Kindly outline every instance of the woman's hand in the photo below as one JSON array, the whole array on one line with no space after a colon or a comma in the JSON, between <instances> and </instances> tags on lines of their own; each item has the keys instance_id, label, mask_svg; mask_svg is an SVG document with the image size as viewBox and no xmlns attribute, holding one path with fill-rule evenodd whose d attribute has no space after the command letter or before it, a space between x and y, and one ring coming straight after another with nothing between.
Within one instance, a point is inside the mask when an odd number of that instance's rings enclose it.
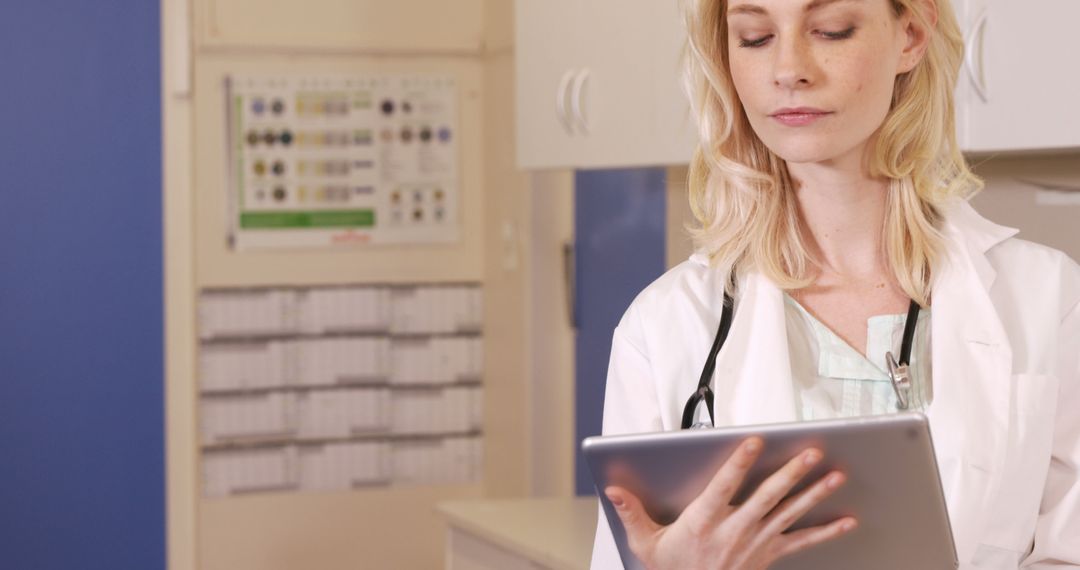
<instances>
[{"instance_id":1,"label":"woman's hand","mask_svg":"<svg viewBox=\"0 0 1080 570\"><path fill-rule=\"evenodd\" d=\"M822 453L814 448L802 452L764 481L742 505L735 507L730 504L764 445L759 437L745 440L713 477L703 492L687 506L675 522L667 526L660 526L648 516L639 500L625 489L609 485L604 492L613 504L626 530L630 549L646 567L652 570L720 568L725 569L764 569L780 558L838 537L855 528L856 520L851 517L841 518L828 524L785 533L790 526L829 495L845 481L844 473L831 472L799 493L781 502L790 491L822 458Z\"/></svg>"}]
</instances>

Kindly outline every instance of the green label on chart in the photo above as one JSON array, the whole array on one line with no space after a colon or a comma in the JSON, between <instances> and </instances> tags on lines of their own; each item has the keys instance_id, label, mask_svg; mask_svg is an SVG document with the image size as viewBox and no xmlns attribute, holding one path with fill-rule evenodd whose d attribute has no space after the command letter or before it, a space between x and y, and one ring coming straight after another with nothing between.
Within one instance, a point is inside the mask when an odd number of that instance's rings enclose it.
<instances>
[{"instance_id":1,"label":"green label on chart","mask_svg":"<svg viewBox=\"0 0 1080 570\"><path fill-rule=\"evenodd\" d=\"M373 210L348 210L344 211L275 212L250 212L242 213L240 217L240 227L246 229L281 229L304 228L342 228L373 227L375 222L375 214Z\"/></svg>"}]
</instances>

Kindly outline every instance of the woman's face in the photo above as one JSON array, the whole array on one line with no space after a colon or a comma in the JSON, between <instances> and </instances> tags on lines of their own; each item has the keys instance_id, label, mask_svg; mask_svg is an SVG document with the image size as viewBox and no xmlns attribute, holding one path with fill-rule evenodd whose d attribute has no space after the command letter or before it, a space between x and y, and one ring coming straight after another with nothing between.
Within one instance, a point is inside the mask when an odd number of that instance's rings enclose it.
<instances>
[{"instance_id":1,"label":"woman's face","mask_svg":"<svg viewBox=\"0 0 1080 570\"><path fill-rule=\"evenodd\" d=\"M894 15L891 0L729 0L727 9L729 62L732 78L750 124L765 146L790 163L827 162L853 155L860 157L868 138L880 127L889 109L896 75L912 69L916 60L909 51L908 25L910 9L901 18Z\"/></svg>"}]
</instances>

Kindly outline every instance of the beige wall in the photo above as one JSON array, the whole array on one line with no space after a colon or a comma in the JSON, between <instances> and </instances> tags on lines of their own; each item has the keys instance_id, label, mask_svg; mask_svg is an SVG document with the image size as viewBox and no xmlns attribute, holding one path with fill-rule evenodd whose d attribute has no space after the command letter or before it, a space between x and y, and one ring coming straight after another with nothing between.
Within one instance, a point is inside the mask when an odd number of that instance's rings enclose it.
<instances>
[{"instance_id":1,"label":"beige wall","mask_svg":"<svg viewBox=\"0 0 1080 570\"><path fill-rule=\"evenodd\" d=\"M471 0L452 6L430 0L412 0L390 4L374 1L312 0L303 13L345 16L362 8L373 34L358 34L348 25L323 38L318 22L309 20L306 34L289 20L288 6L268 6L252 0L165 0L163 21L165 153L168 523L169 569L434 568L442 564L445 526L433 509L439 501L464 498L522 496L530 492L531 375L528 364L532 254L529 238L533 221L527 177L513 165L512 28L511 0ZM197 290L204 286L358 283L372 281L480 281L485 291L485 459L483 483L472 485L438 485L328 493L269 494L208 500L199 497L195 320ZM458 245L428 249L387 246L368 250L234 253L224 246L223 75L236 72L356 72L391 70L451 72L459 79L463 237ZM244 17L257 7L273 21L260 23L258 33L243 29ZM419 13L442 15L416 26L404 26ZM192 29L178 16L191 12Z\"/></svg>"},{"instance_id":2,"label":"beige wall","mask_svg":"<svg viewBox=\"0 0 1080 570\"><path fill-rule=\"evenodd\" d=\"M532 230L530 235L531 265L530 293L528 301L531 318L529 329L529 350L531 425L531 479L530 492L532 496L565 497L574 496L574 448L572 444L575 432L574 393L574 331L570 323L569 306L571 295L565 263L563 247L573 241L573 173L569 171L541 171L529 175Z\"/></svg>"},{"instance_id":3,"label":"beige wall","mask_svg":"<svg viewBox=\"0 0 1080 570\"><path fill-rule=\"evenodd\" d=\"M983 161L976 159L974 171L986 181L986 188L972 199L972 203L979 212L994 222L1020 229L1018 237L1047 245L1063 251L1076 260L1080 260L1080 154L1047 157L1000 157ZM1049 186L1070 186L1077 189L1070 194L1041 190L1024 181L1036 181ZM1068 201L1072 204L1051 205L1046 202Z\"/></svg>"}]
</instances>

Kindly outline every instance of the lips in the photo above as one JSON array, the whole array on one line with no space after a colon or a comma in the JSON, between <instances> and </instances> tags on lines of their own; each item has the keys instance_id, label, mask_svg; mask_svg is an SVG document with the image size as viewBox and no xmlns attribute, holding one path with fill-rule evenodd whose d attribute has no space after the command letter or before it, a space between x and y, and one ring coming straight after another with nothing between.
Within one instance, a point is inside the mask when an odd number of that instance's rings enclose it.
<instances>
[{"instance_id":1,"label":"lips","mask_svg":"<svg viewBox=\"0 0 1080 570\"><path fill-rule=\"evenodd\" d=\"M831 114L831 112L820 109L809 107L798 107L794 108L783 108L778 110L769 116L784 124L790 126L800 126L809 124L821 118Z\"/></svg>"},{"instance_id":2,"label":"lips","mask_svg":"<svg viewBox=\"0 0 1080 570\"><path fill-rule=\"evenodd\" d=\"M819 114L827 114L828 112L824 110L810 107L798 107L794 108L780 108L769 116L788 115L796 115Z\"/></svg>"}]
</instances>

